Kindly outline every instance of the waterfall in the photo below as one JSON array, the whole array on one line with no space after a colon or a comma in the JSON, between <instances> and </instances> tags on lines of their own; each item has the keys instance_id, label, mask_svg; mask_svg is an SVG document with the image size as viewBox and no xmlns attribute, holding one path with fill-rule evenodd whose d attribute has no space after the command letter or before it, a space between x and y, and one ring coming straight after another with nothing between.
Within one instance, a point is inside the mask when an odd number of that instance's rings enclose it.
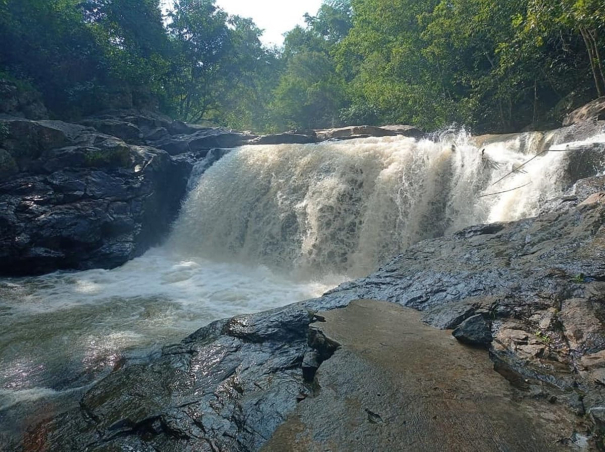
<instances>
[{"instance_id":1,"label":"waterfall","mask_svg":"<svg viewBox=\"0 0 605 452\"><path fill-rule=\"evenodd\" d=\"M493 142L486 141L481 147L467 133L443 134L438 141L395 137L371 138L301 145L297 144L247 146L234 150L209 169L198 182L185 203L168 244L180 254L250 264L260 264L305 278L316 278L329 274L342 274L352 277L364 275L412 244L424 239L451 233L471 224L513 220L534 215L543 202L560 194L566 160L563 152L544 153L525 166L521 167L532 155L530 143L539 141L534 134ZM552 137L545 137L549 144L557 141ZM534 145L533 153L541 149Z\"/></svg>"},{"instance_id":2,"label":"waterfall","mask_svg":"<svg viewBox=\"0 0 605 452\"><path fill-rule=\"evenodd\" d=\"M246 146L229 152L217 149L194 171L189 196L166 244L112 270L97 269L79 272L59 272L37 277L0 279L0 391L0 436L18 433L22 420L55 406L61 409L75 403L87 386L109 372L124 357L134 361L214 320L269 309L318 296L345 280L368 273L408 246L423 239L448 234L471 224L512 220L536 214L544 202L558 195L576 178L602 172L602 151L588 157L566 149L598 142L602 148L605 136L591 134L566 137L564 133L532 133L498 137L476 137L449 131L421 141L402 137L375 138L307 145Z\"/></svg>"}]
</instances>

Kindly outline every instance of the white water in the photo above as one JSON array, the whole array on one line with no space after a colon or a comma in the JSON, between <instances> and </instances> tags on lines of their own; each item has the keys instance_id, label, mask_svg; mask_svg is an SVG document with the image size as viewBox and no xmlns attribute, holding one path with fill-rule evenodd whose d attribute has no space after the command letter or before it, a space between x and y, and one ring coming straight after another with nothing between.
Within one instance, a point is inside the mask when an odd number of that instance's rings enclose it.
<instances>
[{"instance_id":1,"label":"white water","mask_svg":"<svg viewBox=\"0 0 605 452\"><path fill-rule=\"evenodd\" d=\"M229 261L265 265L304 278L336 273L351 276L363 276L411 244L427 238L443 235L476 223L514 220L536 214L541 201L557 196L565 159L564 153L548 153L536 159L517 173L497 181L530 157L518 151L516 142L487 145L483 154L462 134L455 139L456 150L452 151L452 141L437 143L401 137L361 139L343 142L326 142L315 145L247 146L232 152L206 173L185 205L169 245L183 255L197 256L201 255ZM484 196L513 189L498 196Z\"/></svg>"},{"instance_id":2,"label":"white water","mask_svg":"<svg viewBox=\"0 0 605 452\"><path fill-rule=\"evenodd\" d=\"M513 220L536 214L542 202L559 195L562 189L559 181L565 168L565 152L546 153L502 180L517 165L525 163L537 150L530 140L488 144L482 153L464 133L436 142L398 137L368 139L307 145L248 146L233 151L206 172L190 195L167 243L116 269L73 273L61 272L41 277L0 280L0 419L6 418L5 428L19 428L19 413L6 417L13 407L64 396L87 386L126 356L137 357L166 343L176 341L212 320L281 306L316 296L343 281L366 273L418 240L449 233L475 223Z\"/></svg>"}]
</instances>

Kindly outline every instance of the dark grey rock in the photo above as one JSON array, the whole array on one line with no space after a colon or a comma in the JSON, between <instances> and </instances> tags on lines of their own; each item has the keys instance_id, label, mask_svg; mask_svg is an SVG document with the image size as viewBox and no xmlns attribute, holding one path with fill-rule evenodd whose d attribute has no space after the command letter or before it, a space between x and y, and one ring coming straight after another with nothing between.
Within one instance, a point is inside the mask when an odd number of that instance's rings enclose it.
<instances>
[{"instance_id":1,"label":"dark grey rock","mask_svg":"<svg viewBox=\"0 0 605 452\"><path fill-rule=\"evenodd\" d=\"M492 339L491 329L491 325L482 315L478 314L470 317L459 324L454 330L452 334L457 340L466 344L487 347L491 344Z\"/></svg>"},{"instance_id":2,"label":"dark grey rock","mask_svg":"<svg viewBox=\"0 0 605 452\"><path fill-rule=\"evenodd\" d=\"M54 121L34 121L6 117L1 120L10 130L3 143L7 145L6 152L17 167L10 170L0 182L0 274L13 275L37 274L63 269L111 268L120 265L158 243L166 234L184 196L192 164L185 160L174 160L166 152L153 148L129 145L117 138L99 133L87 127Z\"/></svg>"},{"instance_id":3,"label":"dark grey rock","mask_svg":"<svg viewBox=\"0 0 605 452\"><path fill-rule=\"evenodd\" d=\"M314 143L318 141L314 133L309 135L305 134L287 132L285 133L261 136L251 141L250 144L256 144L260 145L267 144L299 144Z\"/></svg>"}]
</instances>

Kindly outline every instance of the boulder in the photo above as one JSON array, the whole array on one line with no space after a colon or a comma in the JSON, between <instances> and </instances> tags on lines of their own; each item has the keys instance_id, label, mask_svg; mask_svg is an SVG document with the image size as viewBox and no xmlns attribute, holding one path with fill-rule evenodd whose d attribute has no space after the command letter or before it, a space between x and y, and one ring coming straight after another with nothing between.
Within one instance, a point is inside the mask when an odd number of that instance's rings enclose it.
<instances>
[{"instance_id":1,"label":"boulder","mask_svg":"<svg viewBox=\"0 0 605 452\"><path fill-rule=\"evenodd\" d=\"M7 149L0 149L0 173L4 176L0 182L0 274L11 275L37 274L63 269L111 268L120 265L158 243L168 231L171 222L176 216L185 191L192 165L187 160L175 161L164 151L148 147L130 145L115 137L98 133L92 128L55 121L35 121L12 118L2 120L9 132L2 143Z\"/></svg>"},{"instance_id":2,"label":"boulder","mask_svg":"<svg viewBox=\"0 0 605 452\"><path fill-rule=\"evenodd\" d=\"M567 126L580 123L591 120L605 120L605 95L604 97L600 97L577 109L568 114L564 119L562 125Z\"/></svg>"},{"instance_id":3,"label":"boulder","mask_svg":"<svg viewBox=\"0 0 605 452\"><path fill-rule=\"evenodd\" d=\"M486 347L490 346L492 339L491 326L489 322L485 319L483 315L477 314L479 315L474 315L463 321L455 328L452 334L457 340L465 344Z\"/></svg>"}]
</instances>

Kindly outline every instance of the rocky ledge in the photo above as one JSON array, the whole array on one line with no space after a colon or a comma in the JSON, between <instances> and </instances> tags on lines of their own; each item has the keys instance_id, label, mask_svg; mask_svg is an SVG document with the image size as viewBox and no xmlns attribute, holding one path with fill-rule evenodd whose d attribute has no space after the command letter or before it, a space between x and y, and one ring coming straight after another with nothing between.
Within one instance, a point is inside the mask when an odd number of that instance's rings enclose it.
<instances>
[{"instance_id":1,"label":"rocky ledge","mask_svg":"<svg viewBox=\"0 0 605 452\"><path fill-rule=\"evenodd\" d=\"M96 267L115 267L142 253L165 235L177 213L186 189L191 164L173 159L167 152L153 147L128 144L119 138L99 132L93 128L57 121L42 120L36 121L3 115L0 119L0 274L11 275L36 274L62 269L86 269Z\"/></svg>"},{"instance_id":2,"label":"rocky ledge","mask_svg":"<svg viewBox=\"0 0 605 452\"><path fill-rule=\"evenodd\" d=\"M494 436L492 442L478 436L501 432L451 420L455 411L466 417L470 401L454 391L450 375L439 372L443 356L435 356L423 363L435 380L428 389L444 387L450 391L431 409L418 406L417 413L430 412L445 403L461 450L501 450L504 443L516 450L594 449L601 447L605 424L605 177L586 182L575 193L590 194L587 200L566 198L538 217L505 224L478 225L449 236L416 244L370 276L344 284L319 298L272 311L213 322L176 345L165 347L161 355L146 364L131 364L116 370L85 394L79 408L53 418L31 430L24 443L27 450L247 451L258 450L302 439L312 445L337 427L322 428L334 419L319 424L307 415L322 409L345 410L361 431L371 432L380 444L387 439L375 433L387 424L406 420L397 414L414 412L414 397L375 397L347 392L356 382L376 375L379 380L396 378L380 369L372 352L351 354L351 344L320 326L327 316L321 312L341 308L358 299L382 300L417 309L425 323L441 329L453 329L460 342L450 346L462 357L466 343L480 347L474 352L488 354L497 373L487 376L478 393L489 406L473 411L475 418L490 412L489 400L499 400L503 393L512 405L491 417L494 423L515 404L522 410L513 417L533 439L533 446L514 435ZM413 355L423 355L423 338L410 345L419 349L411 354L399 342L387 352L400 372L414 372ZM342 332L371 320L368 314L340 326ZM441 419L437 412L435 421L419 416L435 436ZM457 381L465 381L465 369L457 368ZM417 450L415 444L401 443L404 450ZM439 444L439 439L427 439L418 444ZM351 399L351 406L342 408L343 396ZM473 383L478 371L470 370L467 376ZM376 331L376 339L387 333ZM354 383L340 387L345 380Z\"/></svg>"}]
</instances>

